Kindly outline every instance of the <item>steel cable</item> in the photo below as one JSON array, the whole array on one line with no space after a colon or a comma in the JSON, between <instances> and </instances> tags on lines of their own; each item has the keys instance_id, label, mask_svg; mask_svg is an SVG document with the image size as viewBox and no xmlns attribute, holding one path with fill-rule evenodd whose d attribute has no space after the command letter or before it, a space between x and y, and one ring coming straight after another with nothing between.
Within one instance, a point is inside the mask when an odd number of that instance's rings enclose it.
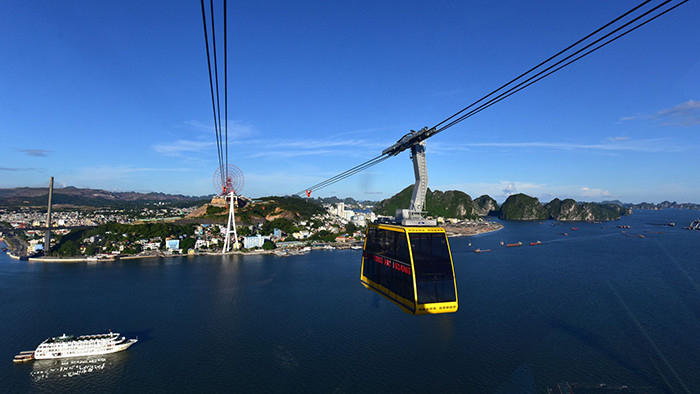
<instances>
[{"instance_id":1,"label":"steel cable","mask_svg":"<svg viewBox=\"0 0 700 394\"><path fill-rule=\"evenodd\" d=\"M523 73L437 124L429 130L437 130L422 139L427 138L449 128L533 84L575 62L626 35L642 26L680 6L690 0L684 0L658 13L596 46L589 50L588 49L652 13L671 2L673 0L667 0L618 27L608 33L543 69L526 79L513 86L463 115L466 111L529 74L559 57L566 52L572 49L628 16L650 2L652 0L646 0L579 40ZM379 163L394 155L383 154L295 194L300 195L326 187ZM417 139L416 143L423 140Z\"/></svg>"}]
</instances>

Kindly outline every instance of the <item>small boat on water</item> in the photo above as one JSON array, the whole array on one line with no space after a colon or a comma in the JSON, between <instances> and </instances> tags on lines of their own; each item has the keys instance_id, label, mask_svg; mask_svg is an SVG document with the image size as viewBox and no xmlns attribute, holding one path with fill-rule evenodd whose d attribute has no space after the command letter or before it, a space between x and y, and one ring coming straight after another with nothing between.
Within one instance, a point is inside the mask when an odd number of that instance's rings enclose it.
<instances>
[{"instance_id":1,"label":"small boat on water","mask_svg":"<svg viewBox=\"0 0 700 394\"><path fill-rule=\"evenodd\" d=\"M518 242L516 243L510 243L506 244L506 247L513 247L522 246L522 242Z\"/></svg>"},{"instance_id":2,"label":"small boat on water","mask_svg":"<svg viewBox=\"0 0 700 394\"><path fill-rule=\"evenodd\" d=\"M13 360L14 363L22 363L30 361L34 359L34 351L23 351L19 353L21 354L16 355Z\"/></svg>"},{"instance_id":3,"label":"small boat on water","mask_svg":"<svg viewBox=\"0 0 700 394\"><path fill-rule=\"evenodd\" d=\"M627 234L626 232L625 236L630 237L645 238L645 236L641 234Z\"/></svg>"},{"instance_id":4,"label":"small boat on water","mask_svg":"<svg viewBox=\"0 0 700 394\"><path fill-rule=\"evenodd\" d=\"M478 248L473 251L476 253L481 253L488 252L492 252L492 249L480 249Z\"/></svg>"},{"instance_id":5,"label":"small boat on water","mask_svg":"<svg viewBox=\"0 0 700 394\"><path fill-rule=\"evenodd\" d=\"M571 229L572 231L576 231L580 229L577 227L572 227Z\"/></svg>"},{"instance_id":6,"label":"small boat on water","mask_svg":"<svg viewBox=\"0 0 700 394\"><path fill-rule=\"evenodd\" d=\"M695 219L690 225L686 227L683 227L683 229L692 230L700 230L700 219Z\"/></svg>"},{"instance_id":7,"label":"small boat on water","mask_svg":"<svg viewBox=\"0 0 700 394\"><path fill-rule=\"evenodd\" d=\"M532 246L540 245L542 244L541 241L537 240L539 241L534 242L530 242L529 245Z\"/></svg>"}]
</instances>

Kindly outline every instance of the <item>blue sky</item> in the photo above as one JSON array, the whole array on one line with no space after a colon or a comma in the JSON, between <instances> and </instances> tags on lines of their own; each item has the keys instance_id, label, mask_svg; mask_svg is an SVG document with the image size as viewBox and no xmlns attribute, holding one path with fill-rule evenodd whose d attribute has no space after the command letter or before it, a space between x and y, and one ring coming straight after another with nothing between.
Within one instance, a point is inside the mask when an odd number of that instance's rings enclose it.
<instances>
[{"instance_id":1,"label":"blue sky","mask_svg":"<svg viewBox=\"0 0 700 394\"><path fill-rule=\"evenodd\" d=\"M431 126L637 4L639 1L388 1L374 2L262 1L229 1L229 162L238 166L246 176L243 194L253 197L292 194L374 157L410 130ZM125 191L151 191L197 195L214 193L212 178L217 162L200 6L199 1L36 1L0 2L0 187L45 186L53 175L57 184ZM592 201L618 199L629 202L674 200L700 203L700 22L700 4L693 0L639 30L427 141L427 156L431 190L459 189L475 197L487 193L501 202L511 193L522 192L547 201L555 197ZM312 195L386 199L414 181L408 153L404 153Z\"/></svg>"}]
</instances>

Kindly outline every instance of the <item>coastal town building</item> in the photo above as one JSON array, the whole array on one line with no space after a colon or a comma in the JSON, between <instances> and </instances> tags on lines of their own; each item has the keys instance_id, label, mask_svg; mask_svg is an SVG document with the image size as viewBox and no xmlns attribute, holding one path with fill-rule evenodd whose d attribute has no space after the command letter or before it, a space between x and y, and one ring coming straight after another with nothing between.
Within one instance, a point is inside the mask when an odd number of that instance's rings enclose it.
<instances>
[{"instance_id":1,"label":"coastal town building","mask_svg":"<svg viewBox=\"0 0 700 394\"><path fill-rule=\"evenodd\" d=\"M262 237L264 236L257 234L259 235L251 236L247 236L243 238L243 248L247 249L260 248L263 246L266 239L269 239L269 237Z\"/></svg>"},{"instance_id":2,"label":"coastal town building","mask_svg":"<svg viewBox=\"0 0 700 394\"><path fill-rule=\"evenodd\" d=\"M165 244L167 250L179 250L180 248L180 240L178 239L166 239Z\"/></svg>"}]
</instances>

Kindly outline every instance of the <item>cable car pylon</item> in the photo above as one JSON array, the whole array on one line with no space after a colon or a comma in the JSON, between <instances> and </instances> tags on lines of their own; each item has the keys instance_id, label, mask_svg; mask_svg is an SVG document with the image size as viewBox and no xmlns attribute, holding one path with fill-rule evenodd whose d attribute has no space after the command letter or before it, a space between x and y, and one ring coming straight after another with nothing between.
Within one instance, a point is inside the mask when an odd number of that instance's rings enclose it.
<instances>
[{"instance_id":1,"label":"cable car pylon","mask_svg":"<svg viewBox=\"0 0 700 394\"><path fill-rule=\"evenodd\" d=\"M410 204L408 209L397 209L395 217L395 221L402 225L422 225L433 226L437 225L436 220L423 218L428 183L428 176L426 158L425 154L426 150L426 144L425 139L432 135L431 130L426 127L417 132L413 130L405 135L393 145L381 152L384 155L389 155L394 156L403 151L409 149L411 150L411 159L413 163L415 182Z\"/></svg>"},{"instance_id":2,"label":"cable car pylon","mask_svg":"<svg viewBox=\"0 0 700 394\"><path fill-rule=\"evenodd\" d=\"M235 250L239 250L239 245L235 221L235 217L234 208L237 204L237 195L232 191L225 197L229 202L229 213L227 223L225 239L223 248L221 253L226 253L230 251L231 247L231 234L233 234L233 246Z\"/></svg>"}]
</instances>

